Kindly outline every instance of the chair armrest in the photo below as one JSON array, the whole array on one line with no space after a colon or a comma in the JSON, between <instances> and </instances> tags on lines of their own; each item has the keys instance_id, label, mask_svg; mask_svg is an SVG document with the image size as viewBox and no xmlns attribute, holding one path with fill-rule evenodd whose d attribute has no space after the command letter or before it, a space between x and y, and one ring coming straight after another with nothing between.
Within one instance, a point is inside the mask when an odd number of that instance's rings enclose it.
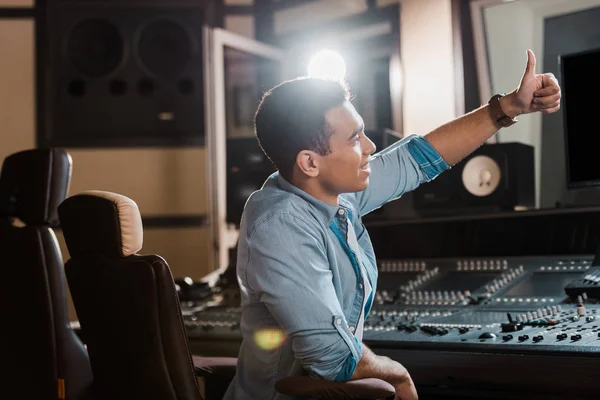
<instances>
[{"instance_id":1,"label":"chair armrest","mask_svg":"<svg viewBox=\"0 0 600 400\"><path fill-rule=\"evenodd\" d=\"M306 376L293 376L284 378L276 382L275 387L276 391L284 395L305 397L321 399L351 399L374 400L385 399L395 395L395 390L393 386L387 382L374 378L367 378L344 382L336 382L313 378Z\"/></svg>"},{"instance_id":2,"label":"chair armrest","mask_svg":"<svg viewBox=\"0 0 600 400\"><path fill-rule=\"evenodd\" d=\"M196 376L207 377L215 376L226 377L231 379L235 374L237 363L237 358L229 357L205 357L193 355L192 358Z\"/></svg>"}]
</instances>

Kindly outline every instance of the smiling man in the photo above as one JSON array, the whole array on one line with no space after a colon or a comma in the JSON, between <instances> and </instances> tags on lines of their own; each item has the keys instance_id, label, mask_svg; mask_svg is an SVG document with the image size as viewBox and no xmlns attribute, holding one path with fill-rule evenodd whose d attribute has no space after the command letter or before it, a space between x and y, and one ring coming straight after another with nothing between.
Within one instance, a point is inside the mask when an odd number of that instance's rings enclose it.
<instances>
[{"instance_id":1,"label":"smiling man","mask_svg":"<svg viewBox=\"0 0 600 400\"><path fill-rule=\"evenodd\" d=\"M328 380L345 381L369 377L383 379L396 387L396 399L417 400L417 393L409 373L400 363L375 354L362 343L363 324L371 308L377 282L377 270L375 256L367 231L361 221L362 216L430 180L472 152L502 127L512 125L517 115L538 111L549 113L560 109L560 87L551 74L535 75L535 56L529 50L527 66L518 88L505 96L495 95L487 105L442 126L424 136L411 135L373 156L375 145L364 133L364 122L350 102L347 88L341 82L311 78L302 78L282 83L264 95L255 117L256 134L262 148L279 170L265 181L263 188L250 196L243 212L238 247L237 274L242 296L242 315L241 328L244 339L239 353L237 373L225 396L226 400L291 399L275 392L274 383L281 378L305 373ZM279 339L275 342L259 340L263 333Z\"/></svg>"}]
</instances>

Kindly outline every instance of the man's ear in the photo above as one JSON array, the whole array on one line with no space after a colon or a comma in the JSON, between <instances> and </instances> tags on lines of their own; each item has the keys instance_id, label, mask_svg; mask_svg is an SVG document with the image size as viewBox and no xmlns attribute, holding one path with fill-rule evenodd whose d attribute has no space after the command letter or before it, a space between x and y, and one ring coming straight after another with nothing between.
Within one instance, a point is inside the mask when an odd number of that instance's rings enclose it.
<instances>
[{"instance_id":1,"label":"man's ear","mask_svg":"<svg viewBox=\"0 0 600 400\"><path fill-rule=\"evenodd\" d=\"M318 176L319 172L319 167L320 159L318 154L312 151L308 150L304 150L299 152L296 158L296 166L299 168L300 172L309 177L314 177Z\"/></svg>"}]
</instances>

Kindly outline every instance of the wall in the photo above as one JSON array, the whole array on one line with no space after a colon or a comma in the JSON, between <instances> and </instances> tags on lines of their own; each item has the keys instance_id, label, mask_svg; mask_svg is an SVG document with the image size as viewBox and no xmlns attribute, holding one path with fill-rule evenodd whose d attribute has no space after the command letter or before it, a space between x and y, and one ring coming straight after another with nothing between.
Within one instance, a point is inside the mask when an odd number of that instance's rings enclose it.
<instances>
[{"instance_id":1,"label":"wall","mask_svg":"<svg viewBox=\"0 0 600 400\"><path fill-rule=\"evenodd\" d=\"M83 150L66 148L73 158L73 175L69 195L88 189L108 190L129 196L136 201L144 217L180 217L205 214L207 209L205 169L205 152L203 148L153 148L103 149ZM0 20L0 53L3 61L0 65L0 127L0 157L5 157L14 152L35 147L34 23L32 19L17 20ZM143 253L159 253L169 261L175 276L190 276L197 279L209 271L207 263L208 229L198 227L146 227ZM32 1L4 1L0 2L0 7L16 6L21 7L32 6ZM64 251L64 258L68 259L68 253ZM58 231L59 242L63 241Z\"/></svg>"},{"instance_id":2,"label":"wall","mask_svg":"<svg viewBox=\"0 0 600 400\"><path fill-rule=\"evenodd\" d=\"M109 149L84 150L66 148L73 158L73 173L69 195L90 189L105 190L122 194L136 201L143 217L158 217L162 216L177 217L192 215L205 214L207 209L206 190L206 182L204 170L205 152L204 148L189 148L163 149L159 148ZM153 253L162 255L169 263L175 277L189 276L197 280L210 271L208 263L208 229L201 227L157 227L145 226L144 231L144 245L141 253ZM63 240L58 232L59 241Z\"/></svg>"},{"instance_id":3,"label":"wall","mask_svg":"<svg viewBox=\"0 0 600 400\"><path fill-rule=\"evenodd\" d=\"M494 93L510 91L517 86L524 69L526 60L525 49L532 49L536 56L537 65L536 73L544 73L544 45L543 41L544 19L552 16L575 12L589 8L600 6L600 0L522 0L497 5L484 9L483 13L486 30L488 57L490 68L491 88ZM542 114L535 113L519 117L519 123L501 131L498 135L500 141L508 142L515 141L530 144L535 148L536 202L538 207L552 207L561 195L557 195L564 184L560 178L564 173L557 175L556 171L545 171L558 162L555 157L562 157L560 152L552 152L551 159L543 161L542 144L544 137L542 133ZM543 195L547 187L551 188L547 195Z\"/></svg>"},{"instance_id":4,"label":"wall","mask_svg":"<svg viewBox=\"0 0 600 400\"><path fill-rule=\"evenodd\" d=\"M2 60L0 67L0 153L1 159L17 151L35 147L35 99L34 76L34 23L30 20L0 20L0 56Z\"/></svg>"},{"instance_id":5,"label":"wall","mask_svg":"<svg viewBox=\"0 0 600 400\"><path fill-rule=\"evenodd\" d=\"M444 123L456 117L456 110L452 32L451 0L401 0L400 25L401 74L398 81L401 86L403 113L401 130L406 134L415 133L423 135ZM274 26L275 32L279 34L300 29L304 26L328 21L366 11L366 2L362 0L328 0L308 3L304 6L276 13ZM398 2L393 0L377 1L379 7ZM311 15L310 21L301 17L306 14Z\"/></svg>"},{"instance_id":6,"label":"wall","mask_svg":"<svg viewBox=\"0 0 600 400\"><path fill-rule=\"evenodd\" d=\"M73 172L69 195L90 189L97 189L115 192L131 197L138 205L143 217L163 217L174 218L206 214L207 204L204 148L126 148L84 150L66 148L73 158ZM0 89L0 155L2 159L11 153L36 147L35 104L35 72L34 19L0 19ZM208 263L208 230L201 226L146 226L144 232L144 245L141 253L155 253L164 256L170 265L174 276L188 276L197 279L207 274L210 270ZM33 1L2 0L0 7L33 7ZM61 232L57 234L65 262L69 257ZM72 320L77 317L69 300L69 312Z\"/></svg>"},{"instance_id":7,"label":"wall","mask_svg":"<svg viewBox=\"0 0 600 400\"><path fill-rule=\"evenodd\" d=\"M73 175L69 195L88 189L108 190L126 195L134 199L145 217L182 217L207 213L207 201L205 164L206 156L204 148L124 148L84 150L67 148L73 159ZM404 131L423 134L454 116L450 0L403 0L402 4L401 21L404 97ZM14 152L35 147L34 33L32 20L0 20L0 88L0 157L4 157ZM181 227L156 227L145 226L143 253L157 253L165 257L171 266L174 276L189 276L197 279L209 272L208 259L208 229L199 226ZM332 1L314 2L312 7L321 7L318 18L333 19L341 14L356 13L364 10L364 1ZM310 20L300 18L295 10L276 14L275 26L278 31L302 27L303 23L314 23L314 13L309 10ZM226 28L253 38L255 29L252 16L226 16L225 23ZM23 7L32 6L33 1L21 0L0 0L0 7L15 6ZM227 5L249 5L252 0L226 0ZM65 261L69 258L59 231L58 236ZM393 0L379 0L379 6L397 2ZM71 307L71 317L76 318Z\"/></svg>"},{"instance_id":8,"label":"wall","mask_svg":"<svg viewBox=\"0 0 600 400\"><path fill-rule=\"evenodd\" d=\"M488 48L493 49L488 55L492 87L492 93L508 93L516 87L522 75L527 60L525 51L533 44L533 25L529 23L533 17L533 12L527 4L518 1L484 9L485 28L490 35L486 35ZM529 144L533 144L535 140L532 130L532 119L536 116L532 114L519 117L519 123L506 129L502 129L498 134L499 141L506 142L516 141ZM538 63L536 71L540 73L541 61L538 54ZM506 21L511 21L511 26L518 26L518 29L509 28Z\"/></svg>"},{"instance_id":9,"label":"wall","mask_svg":"<svg viewBox=\"0 0 600 400\"><path fill-rule=\"evenodd\" d=\"M558 203L562 206L591 206L600 204L600 190L596 187L572 189L567 189L567 175L564 120L564 113L556 113L543 118L541 128L542 166L542 206L551 207ZM561 72L558 60L560 55L593 50L600 48L600 1L597 1L594 8L580 12L572 12L555 14L550 18L545 18L544 29L544 61L545 69L555 74L561 80ZM596 148L597 142L593 128L587 128L588 137L587 142L588 147ZM590 101L585 98L579 101Z\"/></svg>"},{"instance_id":10,"label":"wall","mask_svg":"<svg viewBox=\"0 0 600 400\"><path fill-rule=\"evenodd\" d=\"M403 93L403 106L404 134L416 133L423 135L456 117L456 108L454 82L454 65L452 35L451 0L402 0L400 16L401 58L404 88Z\"/></svg>"}]
</instances>

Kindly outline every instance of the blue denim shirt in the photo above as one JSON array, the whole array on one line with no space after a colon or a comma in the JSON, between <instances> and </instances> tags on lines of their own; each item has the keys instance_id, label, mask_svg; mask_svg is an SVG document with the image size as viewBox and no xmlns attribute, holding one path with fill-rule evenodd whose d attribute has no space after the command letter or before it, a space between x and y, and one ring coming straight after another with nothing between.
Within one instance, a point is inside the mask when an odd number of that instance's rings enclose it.
<instances>
[{"instance_id":1,"label":"blue denim shirt","mask_svg":"<svg viewBox=\"0 0 600 400\"><path fill-rule=\"evenodd\" d=\"M371 171L369 187L362 192L339 195L339 206L324 203L286 181L276 173L269 177L262 188L251 195L246 204L241 223L238 247L237 272L242 302L241 330L243 339L238 358L237 373L225 396L226 400L291 400L274 389L275 382L283 377L306 373L329 380L344 381L350 379L362 354L362 346L353 334L362 309L364 292L356 258L346 241L347 217L355 230L366 274L375 293L377 278L376 259L369 236L360 217L415 188L421 183L432 179L449 167L433 147L422 137L413 134L378 153L370 163ZM364 312L368 313L372 301L367 301Z\"/></svg>"}]
</instances>

